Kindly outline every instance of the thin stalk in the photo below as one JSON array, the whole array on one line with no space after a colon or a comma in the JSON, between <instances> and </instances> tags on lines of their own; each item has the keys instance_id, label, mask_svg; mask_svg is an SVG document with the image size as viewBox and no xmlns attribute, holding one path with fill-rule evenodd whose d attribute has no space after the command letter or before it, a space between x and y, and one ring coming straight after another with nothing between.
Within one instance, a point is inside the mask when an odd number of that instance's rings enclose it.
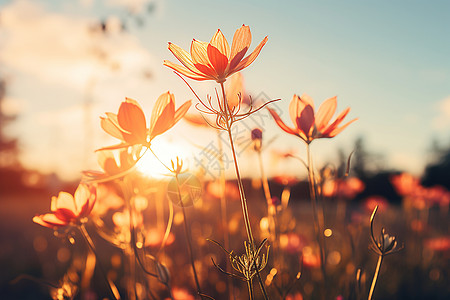
<instances>
[{"instance_id":1,"label":"thin stalk","mask_svg":"<svg viewBox=\"0 0 450 300\"><path fill-rule=\"evenodd\" d=\"M252 233L249 215L248 210L247 202L243 185L239 170L235 148L231 130L231 127L233 123L233 117L230 111L226 97L224 83L220 83L222 91L223 101L223 109L225 113L226 123L226 127L230 141L230 145L233 157L234 164L239 188L244 221L249 242L252 248L252 251L256 251L255 247L254 238ZM266 300L268 299L268 297L258 269L258 266L255 266L256 271L258 279L260 283L260 287Z\"/></svg>"},{"instance_id":2,"label":"thin stalk","mask_svg":"<svg viewBox=\"0 0 450 300\"><path fill-rule=\"evenodd\" d=\"M247 284L249 295L249 299L252 300L254 299L253 293L253 289L252 285L253 285L251 280L247 280Z\"/></svg>"},{"instance_id":3,"label":"thin stalk","mask_svg":"<svg viewBox=\"0 0 450 300\"><path fill-rule=\"evenodd\" d=\"M190 258L191 266L194 274L194 278L197 289L197 293L200 295L202 294L196 270L195 265L192 247L192 240L190 232L188 227L184 204L181 195L178 174L175 174L175 180L176 178L178 196L179 200L182 210L183 216L183 220L186 237L188 249L188 253Z\"/></svg>"},{"instance_id":4,"label":"thin stalk","mask_svg":"<svg viewBox=\"0 0 450 300\"><path fill-rule=\"evenodd\" d=\"M379 256L375 272L372 282L371 287L369 293L368 300L371 300L372 298L375 287L380 270L383 258L383 255L379 255Z\"/></svg>"},{"instance_id":5,"label":"thin stalk","mask_svg":"<svg viewBox=\"0 0 450 300\"><path fill-rule=\"evenodd\" d=\"M260 150L258 152L257 150L259 162L261 174L261 179L264 193L267 204L267 215L269 223L269 228L270 240L272 243L276 241L276 229L275 218L274 213L275 215L275 209L272 204L271 201L271 195L267 177L264 170L264 167L262 159L262 154Z\"/></svg>"},{"instance_id":6,"label":"thin stalk","mask_svg":"<svg viewBox=\"0 0 450 300\"><path fill-rule=\"evenodd\" d=\"M322 236L323 236L320 221L318 216L317 205L317 198L315 178L311 152L310 149L310 144L307 144L308 174L310 195L313 211L314 225L316 237L320 250L320 260L321 268L323 276L324 285L326 285L326 281L325 258L325 254Z\"/></svg>"},{"instance_id":7,"label":"thin stalk","mask_svg":"<svg viewBox=\"0 0 450 300\"><path fill-rule=\"evenodd\" d=\"M231 129L232 121L232 117L230 114L229 107L226 98L224 84L220 83L222 91L223 98L224 104L224 108L225 116L227 120L227 130L230 142L230 145L233 157L234 164L240 193L242 211L243 213L244 224L246 229L247 235L250 243L254 246L254 240L252 232L249 218L247 202L243 186L237 161L237 158L234 144Z\"/></svg>"},{"instance_id":8,"label":"thin stalk","mask_svg":"<svg viewBox=\"0 0 450 300\"><path fill-rule=\"evenodd\" d=\"M227 202L225 191L226 186L226 182L224 166L223 157L222 158L223 150L222 139L220 138L219 131L217 131L219 153L219 157L218 157L220 169L221 170L219 179L220 193L221 217L224 239L224 245L225 249L230 249L229 236L228 225ZM233 299L234 291L231 277L227 277L227 287L229 299L231 300ZM230 273L231 271L231 267L228 263L226 266L226 271Z\"/></svg>"},{"instance_id":9,"label":"thin stalk","mask_svg":"<svg viewBox=\"0 0 450 300\"><path fill-rule=\"evenodd\" d=\"M125 178L122 178L122 190L124 195L125 201L129 214L129 229L130 235L129 248L125 249L125 253L129 261L130 281L129 285L133 286L128 292L130 299L137 299L136 290L136 272L135 257L133 257L133 252L138 260L139 256L137 252L136 245L134 224L133 217L133 211L132 213L133 204L131 203L132 199L132 194L129 189L128 183ZM143 264L141 268L145 269Z\"/></svg>"},{"instance_id":10,"label":"thin stalk","mask_svg":"<svg viewBox=\"0 0 450 300\"><path fill-rule=\"evenodd\" d=\"M78 226L79 229L88 246L95 256L97 261L97 264L102 275L102 276L105 280L108 287L109 291L114 299L120 299L120 295L115 287L114 292L113 289L104 269L101 265L100 261L98 260L98 256L93 242L84 225L85 224L80 224L82 225ZM116 295L117 292L117 297Z\"/></svg>"}]
</instances>

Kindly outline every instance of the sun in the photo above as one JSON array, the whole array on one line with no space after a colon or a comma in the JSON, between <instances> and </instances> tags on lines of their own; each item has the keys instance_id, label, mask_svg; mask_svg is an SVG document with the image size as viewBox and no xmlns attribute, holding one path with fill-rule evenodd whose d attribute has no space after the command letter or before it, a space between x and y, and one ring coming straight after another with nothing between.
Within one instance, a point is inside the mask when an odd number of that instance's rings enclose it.
<instances>
[{"instance_id":1,"label":"sun","mask_svg":"<svg viewBox=\"0 0 450 300\"><path fill-rule=\"evenodd\" d=\"M170 171L166 167L171 167L171 160L176 161L176 156L185 161L190 155L187 145L182 145L174 142L170 142L164 139L160 139L154 143L152 143L151 147L152 151L148 150L146 152L139 161L137 165L137 170L146 176L153 178L167 178L171 176Z\"/></svg>"}]
</instances>

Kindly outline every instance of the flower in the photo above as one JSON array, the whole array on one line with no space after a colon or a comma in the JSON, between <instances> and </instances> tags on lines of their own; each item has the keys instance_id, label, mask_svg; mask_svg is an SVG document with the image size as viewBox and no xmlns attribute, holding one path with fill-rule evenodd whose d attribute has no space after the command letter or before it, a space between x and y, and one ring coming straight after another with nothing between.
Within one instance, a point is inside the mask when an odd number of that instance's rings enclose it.
<instances>
[{"instance_id":1,"label":"flower","mask_svg":"<svg viewBox=\"0 0 450 300\"><path fill-rule=\"evenodd\" d=\"M171 128L185 115L191 105L191 101L186 102L175 111L175 99L173 94L166 92L159 96L153 109L150 121L150 127L146 128L146 119L142 109L137 101L127 97L121 104L117 115L112 113L106 113L106 117L101 117L101 127L109 134L121 140L120 144L99 149L100 150L122 148L139 144L148 147L153 139Z\"/></svg>"},{"instance_id":2,"label":"flower","mask_svg":"<svg viewBox=\"0 0 450 300\"><path fill-rule=\"evenodd\" d=\"M33 217L33 222L49 228L57 228L64 227L71 224L76 224L84 222L86 217L89 215L93 208L96 201L96 187L93 185L88 186L88 185L81 183L75 192L74 196L66 192L60 192L58 197L52 197L51 206L51 213L40 215Z\"/></svg>"},{"instance_id":3,"label":"flower","mask_svg":"<svg viewBox=\"0 0 450 300\"><path fill-rule=\"evenodd\" d=\"M85 175L88 179L104 181L105 180L111 180L117 178L126 174L128 170L131 170L135 165L139 159L140 154L141 150L141 145L130 147L125 149L121 149L117 158L112 150L102 150L97 152L98 157L97 158L99 164L103 171L99 171L91 170L83 171L83 175Z\"/></svg>"},{"instance_id":4,"label":"flower","mask_svg":"<svg viewBox=\"0 0 450 300\"><path fill-rule=\"evenodd\" d=\"M329 123L336 110L337 104L337 98L335 97L330 98L323 102L316 114L314 111L314 104L312 98L304 93L301 97L294 95L290 103L289 110L290 115L295 127L293 128L287 126L273 109L267 108L275 120L277 124L281 129L290 134L296 135L303 139L307 144L311 143L314 139L323 138L331 138L335 136L345 129L348 125L357 120L356 118L340 127L338 127L342 122L349 112L350 108L345 109L330 125Z\"/></svg>"},{"instance_id":5,"label":"flower","mask_svg":"<svg viewBox=\"0 0 450 300\"><path fill-rule=\"evenodd\" d=\"M168 48L183 65L179 65L165 60L164 65L189 78L200 81L205 80L215 80L219 83L225 82L227 77L249 66L256 58L267 41L267 35L263 40L254 50L251 54L244 58L244 56L248 50L251 43L251 34L249 26L242 25L242 27L236 30L232 43L231 48L219 28L209 43L200 41L194 39L191 44L190 54L178 46L169 42Z\"/></svg>"}]
</instances>

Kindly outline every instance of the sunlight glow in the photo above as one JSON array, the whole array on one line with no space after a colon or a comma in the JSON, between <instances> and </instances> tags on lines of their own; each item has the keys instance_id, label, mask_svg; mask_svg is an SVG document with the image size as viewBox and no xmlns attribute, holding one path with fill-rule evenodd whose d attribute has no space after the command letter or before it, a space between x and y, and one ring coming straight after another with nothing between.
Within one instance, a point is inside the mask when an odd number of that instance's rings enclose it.
<instances>
[{"instance_id":1,"label":"sunlight glow","mask_svg":"<svg viewBox=\"0 0 450 300\"><path fill-rule=\"evenodd\" d=\"M176 161L177 156L184 161L186 160L190 153L186 152L186 148L178 144L160 139L156 143L152 144L151 148L158 157L157 159L149 149L140 160L137 165L137 170L146 176L159 179L164 178L168 178L172 175L166 167L171 168L171 160ZM185 165L187 169L187 165L185 164Z\"/></svg>"}]
</instances>

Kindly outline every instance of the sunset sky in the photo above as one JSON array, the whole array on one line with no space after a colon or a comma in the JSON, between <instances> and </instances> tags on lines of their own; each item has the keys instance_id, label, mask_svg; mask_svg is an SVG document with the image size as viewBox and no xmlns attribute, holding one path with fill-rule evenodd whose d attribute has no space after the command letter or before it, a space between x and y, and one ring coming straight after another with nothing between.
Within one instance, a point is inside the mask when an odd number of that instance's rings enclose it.
<instances>
[{"instance_id":1,"label":"sunset sky","mask_svg":"<svg viewBox=\"0 0 450 300\"><path fill-rule=\"evenodd\" d=\"M318 162L330 161L337 157L337 149L342 148L349 154L357 137L363 137L368 151L384 155L386 167L420 174L430 158L429 152L433 139L448 147L450 136L450 22L448 18L450 3L446 1L378 1L369 3L360 1L208 1L84 0L78 1L0 0L0 75L8 81L7 94L3 109L8 113L18 115L18 119L6 129L9 136L19 137L22 163L27 167L47 172L55 172L66 179L76 179L82 169L96 168L94 149L114 143L100 128L99 119L106 112L117 112L120 102L129 97L138 100L149 118L153 104L159 95L169 90L175 94L177 106L194 97L182 80L162 64L164 59L177 61L167 49L167 42L172 42L188 50L193 38L208 42L219 27L230 43L235 30L243 24L250 25L253 39L250 51L267 35L270 39L254 63L243 71L246 89L254 98L264 94L271 99L282 99L275 105L283 112L281 117L290 125L287 109L293 94L307 93L314 98L317 106L327 98L337 95L339 111L351 106L348 119L359 119L336 138L314 142L312 147ZM213 130L194 128L183 121L155 141L155 151L169 159L176 154L187 158L192 168L204 148L217 139ZM265 140L276 139L265 154L271 173L275 175L287 167L294 174L299 166L276 166L269 157L273 151L295 151L301 156L305 155L304 142L281 131L265 112L256 119L249 120L239 128L241 132L247 131L258 122L263 122ZM214 84L188 80L200 95L214 94ZM248 170L256 160L243 152L242 166ZM102 20L107 24L108 34L101 33L97 26ZM127 29L121 32L121 23Z\"/></svg>"}]
</instances>

